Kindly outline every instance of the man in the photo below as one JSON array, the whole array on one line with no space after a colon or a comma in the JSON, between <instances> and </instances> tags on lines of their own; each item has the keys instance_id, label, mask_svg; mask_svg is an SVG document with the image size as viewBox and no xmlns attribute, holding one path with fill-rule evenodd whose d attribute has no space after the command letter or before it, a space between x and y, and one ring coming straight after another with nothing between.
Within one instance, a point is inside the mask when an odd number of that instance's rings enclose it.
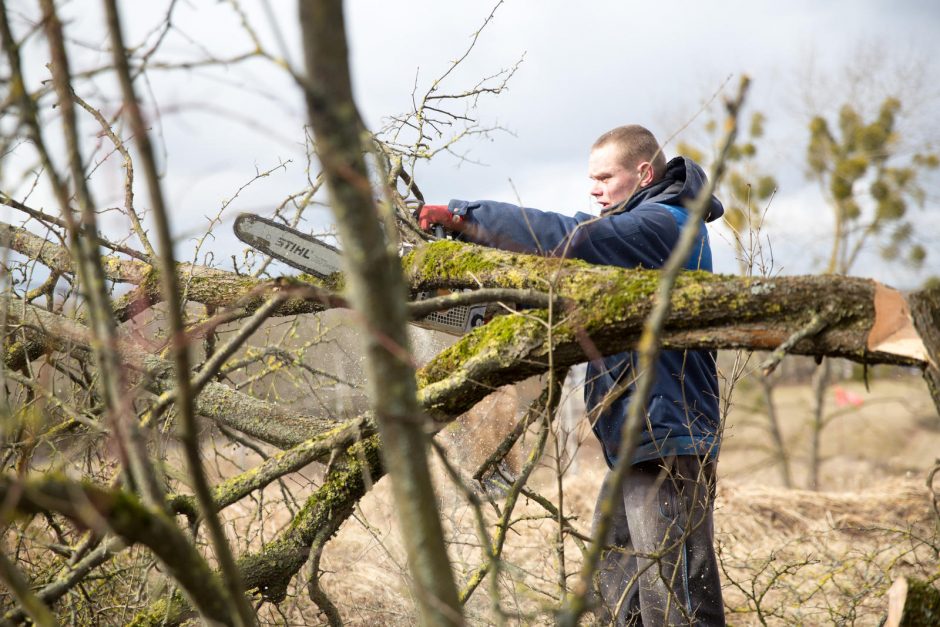
<instances>
[{"instance_id":1,"label":"man","mask_svg":"<svg viewBox=\"0 0 940 627\"><path fill-rule=\"evenodd\" d=\"M712 512L715 470L720 440L717 373L713 351L664 351L655 365L655 381L647 408L646 424L636 450L622 452L631 456L632 469L621 494L611 499L615 516L597 581L597 616L606 623L655 625L666 624L724 625L723 603L713 544ZM418 216L423 229L437 223L458 234L461 239L508 250L578 258L594 263L632 268L661 268L676 244L687 214L684 207L703 189L706 177L698 165L680 156L667 163L654 136L642 126L632 125L609 130L595 142L588 161L592 195L601 208L600 218L581 213L572 217L496 202L451 200L449 205L425 205ZM620 436L636 378L636 354L629 351L587 364L585 398L589 419L611 467L619 454ZM711 271L711 256L705 224L699 225L700 237L685 267ZM722 203L712 196L706 216L707 222L722 216ZM600 495L595 516L595 523L607 494Z\"/></svg>"}]
</instances>

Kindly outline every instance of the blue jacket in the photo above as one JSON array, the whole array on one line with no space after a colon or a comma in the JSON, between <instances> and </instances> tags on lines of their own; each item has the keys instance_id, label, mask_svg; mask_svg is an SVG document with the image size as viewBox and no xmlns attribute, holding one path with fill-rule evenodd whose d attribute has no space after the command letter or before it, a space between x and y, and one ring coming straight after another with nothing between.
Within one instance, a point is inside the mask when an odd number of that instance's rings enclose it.
<instances>
[{"instance_id":1,"label":"blue jacket","mask_svg":"<svg viewBox=\"0 0 940 627\"><path fill-rule=\"evenodd\" d=\"M683 205L692 200L705 185L706 175L696 163L679 156L668 163L663 179L640 190L625 202L605 210L600 218L579 212L573 217L498 202L450 200L449 210L464 217L469 227L462 239L507 250L577 258L596 264L653 269L662 267L676 243L687 214ZM655 380L648 409L648 420L632 460L635 464L669 455L705 455L716 458L720 444L717 375L714 351L663 351L656 365ZM610 391L635 377L636 352L624 352L587 364L585 394L588 415L594 418L593 430L601 442L608 465L613 465L619 450L620 436L634 386L631 382L626 391L597 416L596 411ZM700 238L685 267L691 269L713 270L706 225L700 224ZM713 196L705 220L710 221L722 216L723 206Z\"/></svg>"}]
</instances>

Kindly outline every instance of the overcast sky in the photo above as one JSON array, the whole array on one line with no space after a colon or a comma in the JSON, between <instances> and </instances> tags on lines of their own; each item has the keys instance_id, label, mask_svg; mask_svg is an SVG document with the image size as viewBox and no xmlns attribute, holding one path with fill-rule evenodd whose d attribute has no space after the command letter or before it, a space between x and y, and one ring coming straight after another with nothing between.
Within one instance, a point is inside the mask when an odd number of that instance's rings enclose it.
<instances>
[{"instance_id":1,"label":"overcast sky","mask_svg":"<svg viewBox=\"0 0 940 627\"><path fill-rule=\"evenodd\" d=\"M428 201L446 202L450 197L500 199L567 213L590 209L586 168L588 147L600 133L619 124L641 122L663 139L690 125L678 138L692 140L709 114L695 115L724 83L731 92L742 72L754 79L750 105L768 113L769 142L761 148L764 167L777 176L781 189L767 212L778 271L812 272L827 252L824 235L832 221L803 172L807 101L835 109L849 92L831 77L846 65L862 72L881 57L888 70L871 69L882 88L896 81L923 96L923 111L913 111L924 136L938 137L929 95L940 84L933 69L940 54L940 3L931 0L762 2L673 0L669 2L508 0L499 7L468 58L442 88L458 91L523 59L505 94L480 99L474 115L483 124L507 129L460 145L470 162L443 155L418 171ZM288 193L299 190L306 178L302 129L305 113L300 95L285 74L266 61L222 69L197 69L187 72L150 72L147 87L162 109L160 135L166 146L166 186L180 234L192 234L257 173L290 159L292 163L243 190L227 211L269 211ZM495 2L348 0L347 17L357 101L369 126L379 129L387 116L408 110L414 85L421 92L467 49L472 36L492 10ZM252 47L229 3L178 3L173 29L155 58L167 60L233 56ZM105 36L97 2L74 0L64 10L78 70L106 63ZM129 42L152 41L166 2L123 2ZM295 1L269 0L291 63L300 67ZM241 2L267 49L283 52L261 2ZM939 192L933 185L926 210L914 210L922 221L921 236L937 249ZM121 174L116 164L102 168L97 181L101 204L119 203ZM896 284L916 282L921 277L868 259L857 271ZM712 228L718 271L737 271L722 226ZM47 77L45 43L39 42L27 49L31 84ZM16 3L21 29L38 11L26 1ZM933 274L940 274L940 250L927 257ZM221 236L216 246L227 257L231 243ZM98 96L114 88L103 77ZM859 94L860 107L880 103Z\"/></svg>"}]
</instances>

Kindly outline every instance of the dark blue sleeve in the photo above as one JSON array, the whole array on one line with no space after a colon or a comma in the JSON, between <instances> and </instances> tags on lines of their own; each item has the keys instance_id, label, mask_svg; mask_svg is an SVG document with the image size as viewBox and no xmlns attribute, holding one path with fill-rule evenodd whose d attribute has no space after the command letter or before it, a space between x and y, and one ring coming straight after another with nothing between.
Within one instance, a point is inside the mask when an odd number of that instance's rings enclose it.
<instances>
[{"instance_id":1,"label":"dark blue sleeve","mask_svg":"<svg viewBox=\"0 0 940 627\"><path fill-rule=\"evenodd\" d=\"M463 216L468 227L463 236L464 240L506 250L581 259L591 263L624 267L658 268L662 266L679 237L675 219L668 210L655 204L641 205L629 212L600 218L581 213L573 217L500 202L451 200L449 206L455 214Z\"/></svg>"}]
</instances>

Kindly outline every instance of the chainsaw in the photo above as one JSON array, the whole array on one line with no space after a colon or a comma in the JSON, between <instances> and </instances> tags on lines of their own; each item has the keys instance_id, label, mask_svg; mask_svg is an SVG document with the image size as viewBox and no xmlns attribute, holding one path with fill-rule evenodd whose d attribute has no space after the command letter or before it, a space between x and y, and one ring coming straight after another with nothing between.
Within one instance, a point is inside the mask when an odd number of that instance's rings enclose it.
<instances>
[{"instance_id":1,"label":"chainsaw","mask_svg":"<svg viewBox=\"0 0 940 627\"><path fill-rule=\"evenodd\" d=\"M292 267L322 279L343 270L341 250L317 238L270 219L252 214L242 213L234 221L234 232L238 239L255 249ZM489 319L488 304L467 306L457 306L447 310L432 313L411 323L415 326L460 336L485 323ZM417 296L421 299L437 295L422 291Z\"/></svg>"}]
</instances>

